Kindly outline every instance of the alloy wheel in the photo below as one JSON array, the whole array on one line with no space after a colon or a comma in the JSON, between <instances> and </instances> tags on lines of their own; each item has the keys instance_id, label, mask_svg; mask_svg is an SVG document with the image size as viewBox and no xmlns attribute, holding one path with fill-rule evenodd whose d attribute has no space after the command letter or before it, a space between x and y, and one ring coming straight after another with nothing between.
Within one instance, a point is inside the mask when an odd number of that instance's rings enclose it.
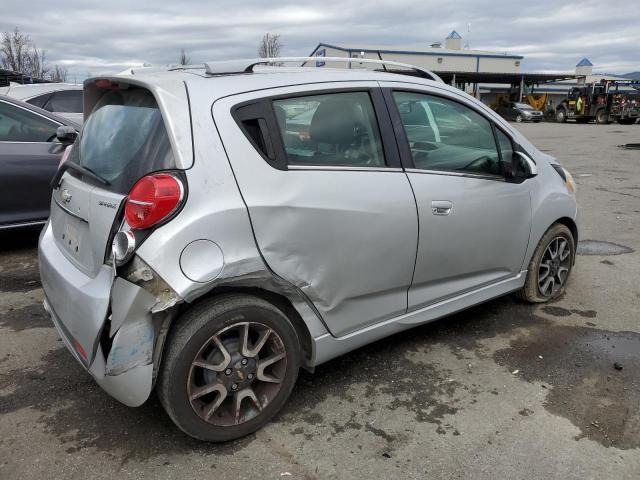
<instances>
[{"instance_id":1,"label":"alloy wheel","mask_svg":"<svg viewBox=\"0 0 640 480\"><path fill-rule=\"evenodd\" d=\"M242 322L224 328L207 340L197 353L191 364L187 384L187 390L190 403L197 415L206 422L218 426L230 426L242 424L257 416L278 395L285 375L287 364L287 354L282 339L274 330L258 322Z\"/></svg>"},{"instance_id":2,"label":"alloy wheel","mask_svg":"<svg viewBox=\"0 0 640 480\"><path fill-rule=\"evenodd\" d=\"M557 236L547 246L541 259L538 271L538 289L541 295L545 297L553 297L564 285L568 277L571 264L571 248L569 244L569 240L561 236Z\"/></svg>"}]
</instances>

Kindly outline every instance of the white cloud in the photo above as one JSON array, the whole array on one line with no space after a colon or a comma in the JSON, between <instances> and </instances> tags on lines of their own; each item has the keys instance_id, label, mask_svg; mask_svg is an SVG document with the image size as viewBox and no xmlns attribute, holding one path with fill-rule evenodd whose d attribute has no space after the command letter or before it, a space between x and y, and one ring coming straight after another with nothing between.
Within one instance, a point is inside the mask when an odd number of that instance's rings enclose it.
<instances>
[{"instance_id":1,"label":"white cloud","mask_svg":"<svg viewBox=\"0 0 640 480\"><path fill-rule=\"evenodd\" d=\"M317 43L426 44L442 39L455 27L473 48L525 55L524 70L543 70L570 71L583 56L589 57L599 71L622 72L640 69L640 31L637 27L640 9L633 1L620 8L607 8L598 0L555 1L469 0L446 2L439 0L394 0L365 2L352 0L297 1L229 0L170 2L166 0L144 0L135 2L120 0L105 2L30 0L26 9L24 0L3 0L0 30L7 31L17 27L29 34L39 47L47 50L49 62L67 65L71 73L83 78L89 71L94 74L121 70L140 63L167 64L176 61L181 48L186 49L193 62L255 56L259 39L267 31L280 34L285 45L283 53L289 55L304 55L310 53Z\"/></svg>"}]
</instances>

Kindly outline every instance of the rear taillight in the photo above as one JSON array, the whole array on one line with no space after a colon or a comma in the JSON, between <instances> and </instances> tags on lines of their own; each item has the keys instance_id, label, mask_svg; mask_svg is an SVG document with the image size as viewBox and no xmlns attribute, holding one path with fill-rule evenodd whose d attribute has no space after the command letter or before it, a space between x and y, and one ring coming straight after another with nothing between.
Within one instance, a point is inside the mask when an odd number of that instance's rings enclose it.
<instances>
[{"instance_id":1,"label":"rear taillight","mask_svg":"<svg viewBox=\"0 0 640 480\"><path fill-rule=\"evenodd\" d=\"M165 219L177 209L183 199L184 191L181 181L170 174L159 173L146 176L139 180L132 188L127 198L125 206L125 217L128 224L132 229L146 229Z\"/></svg>"}]
</instances>

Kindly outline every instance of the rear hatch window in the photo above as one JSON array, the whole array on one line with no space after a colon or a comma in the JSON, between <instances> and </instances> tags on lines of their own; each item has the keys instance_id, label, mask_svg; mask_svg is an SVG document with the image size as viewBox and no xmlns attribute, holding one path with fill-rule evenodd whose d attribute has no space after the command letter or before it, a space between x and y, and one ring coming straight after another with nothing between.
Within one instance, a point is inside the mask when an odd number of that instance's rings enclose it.
<instances>
[{"instance_id":1,"label":"rear hatch window","mask_svg":"<svg viewBox=\"0 0 640 480\"><path fill-rule=\"evenodd\" d=\"M161 112L151 92L142 88L130 87L125 89L109 90L98 100L73 147L69 159L88 169L109 182L109 186L100 186L112 191L127 194L136 181L150 172L175 168L175 161Z\"/></svg>"}]
</instances>

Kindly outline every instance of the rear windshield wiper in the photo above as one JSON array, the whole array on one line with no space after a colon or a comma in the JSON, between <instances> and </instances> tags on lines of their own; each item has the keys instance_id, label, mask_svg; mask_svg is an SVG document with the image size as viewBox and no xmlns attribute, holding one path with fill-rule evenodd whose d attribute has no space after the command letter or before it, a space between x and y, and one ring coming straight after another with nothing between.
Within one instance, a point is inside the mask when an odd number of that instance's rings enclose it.
<instances>
[{"instance_id":1,"label":"rear windshield wiper","mask_svg":"<svg viewBox=\"0 0 640 480\"><path fill-rule=\"evenodd\" d=\"M110 185L110 182L97 174L93 171L87 167L82 166L74 162L70 161L64 161L59 167L51 182L50 186L55 189L59 186L61 178L65 171L69 169L85 175L93 180L106 186Z\"/></svg>"}]
</instances>

